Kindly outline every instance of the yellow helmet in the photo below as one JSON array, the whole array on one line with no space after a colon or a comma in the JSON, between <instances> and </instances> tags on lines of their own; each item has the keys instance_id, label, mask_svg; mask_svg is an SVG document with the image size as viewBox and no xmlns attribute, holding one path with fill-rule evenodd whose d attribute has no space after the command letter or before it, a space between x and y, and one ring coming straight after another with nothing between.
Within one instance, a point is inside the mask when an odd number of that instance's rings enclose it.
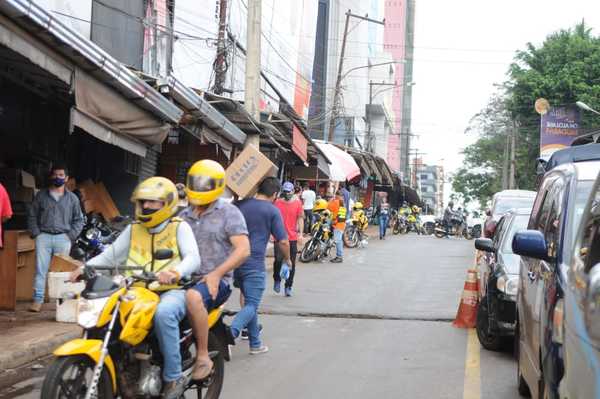
<instances>
[{"instance_id":1,"label":"yellow helmet","mask_svg":"<svg viewBox=\"0 0 600 399\"><path fill-rule=\"evenodd\" d=\"M135 205L135 217L144 227L151 228L157 226L166 220L172 217L176 210L178 202L178 194L177 189L174 183L168 179L163 177L152 177L145 180L138 185L131 196L131 200ZM143 200L160 201L164 204L161 208L152 212L143 209L142 204Z\"/></svg>"},{"instance_id":2,"label":"yellow helmet","mask_svg":"<svg viewBox=\"0 0 600 399\"><path fill-rule=\"evenodd\" d=\"M318 199L315 203L313 209L313 211L320 211L325 210L328 208L328 204L326 200L322 199Z\"/></svg>"},{"instance_id":3,"label":"yellow helmet","mask_svg":"<svg viewBox=\"0 0 600 399\"><path fill-rule=\"evenodd\" d=\"M192 165L188 172L186 182L186 193L190 204L200 206L209 204L217 200L223 194L225 186L225 169L218 163L211 160L200 160Z\"/></svg>"},{"instance_id":4,"label":"yellow helmet","mask_svg":"<svg viewBox=\"0 0 600 399\"><path fill-rule=\"evenodd\" d=\"M358 210L363 209L363 204L361 202L357 201L358 202L355 202L353 206L353 210Z\"/></svg>"}]
</instances>

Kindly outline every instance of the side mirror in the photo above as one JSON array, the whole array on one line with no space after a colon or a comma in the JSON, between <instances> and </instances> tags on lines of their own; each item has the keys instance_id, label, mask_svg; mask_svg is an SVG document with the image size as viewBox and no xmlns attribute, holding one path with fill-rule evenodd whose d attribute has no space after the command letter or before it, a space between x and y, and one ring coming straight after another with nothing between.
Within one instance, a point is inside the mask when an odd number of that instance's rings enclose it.
<instances>
[{"instance_id":1,"label":"side mirror","mask_svg":"<svg viewBox=\"0 0 600 399\"><path fill-rule=\"evenodd\" d=\"M174 254L172 250L170 249L160 249L154 252L154 259L159 260L167 260L173 258Z\"/></svg>"},{"instance_id":2,"label":"side mirror","mask_svg":"<svg viewBox=\"0 0 600 399\"><path fill-rule=\"evenodd\" d=\"M495 253L495 250L493 246L493 242L491 239L487 238L479 238L475 240L475 248L478 250L487 252L491 253Z\"/></svg>"},{"instance_id":3,"label":"side mirror","mask_svg":"<svg viewBox=\"0 0 600 399\"><path fill-rule=\"evenodd\" d=\"M585 302L585 321L588 332L592 340L600 340L600 264L597 264L591 268L589 275L589 279L587 295L587 299Z\"/></svg>"},{"instance_id":4,"label":"side mirror","mask_svg":"<svg viewBox=\"0 0 600 399\"><path fill-rule=\"evenodd\" d=\"M544 237L542 233L536 230L524 230L516 233L513 238L512 245L512 249L514 253L522 256L529 257L541 260L549 260L548 255L548 248Z\"/></svg>"}]
</instances>

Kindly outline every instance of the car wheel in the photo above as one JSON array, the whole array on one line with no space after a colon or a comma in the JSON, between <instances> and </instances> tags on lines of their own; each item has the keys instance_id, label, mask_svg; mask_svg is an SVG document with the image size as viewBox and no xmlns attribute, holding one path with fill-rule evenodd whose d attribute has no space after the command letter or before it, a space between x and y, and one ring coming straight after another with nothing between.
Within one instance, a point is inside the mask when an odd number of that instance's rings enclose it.
<instances>
[{"instance_id":1,"label":"car wheel","mask_svg":"<svg viewBox=\"0 0 600 399\"><path fill-rule=\"evenodd\" d=\"M487 303L488 302L487 297L483 297L479 304L477 312L476 329L478 338L481 344L485 349L493 351L497 351L501 349L503 340L501 336L494 334L489 331L489 315Z\"/></svg>"},{"instance_id":2,"label":"car wheel","mask_svg":"<svg viewBox=\"0 0 600 399\"><path fill-rule=\"evenodd\" d=\"M530 390L521 372L520 361L520 345L519 324L518 313L517 316L517 323L515 331L515 348L514 352L517 359L517 387L518 393L522 396L527 397L531 396Z\"/></svg>"}]
</instances>

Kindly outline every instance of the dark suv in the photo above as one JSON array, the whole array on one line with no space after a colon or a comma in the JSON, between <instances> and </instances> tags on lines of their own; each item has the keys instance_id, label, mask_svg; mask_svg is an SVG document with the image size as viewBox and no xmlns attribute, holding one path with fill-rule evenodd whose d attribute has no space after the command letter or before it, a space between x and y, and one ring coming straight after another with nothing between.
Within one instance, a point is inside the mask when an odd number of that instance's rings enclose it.
<instances>
[{"instance_id":1,"label":"dark suv","mask_svg":"<svg viewBox=\"0 0 600 399\"><path fill-rule=\"evenodd\" d=\"M518 372L518 389L521 394L531 393L533 398L558 398L558 385L563 375L562 332L562 300L576 233L579 227L584 208L600 167L600 161L591 161L559 165L545 175L535 200L528 226L528 230L516 233L513 242L513 251L521 256L519 287L517 302Z\"/></svg>"},{"instance_id":2,"label":"dark suv","mask_svg":"<svg viewBox=\"0 0 600 399\"><path fill-rule=\"evenodd\" d=\"M505 338L514 336L516 320L516 299L518 290L519 268L520 257L512 252L512 239L516 232L527 228L531 208L511 210L499 220L493 240L486 238L480 238L475 241L475 247L479 250L485 251L491 254L492 262L481 263L480 270L482 278L480 303L478 307L476 328L478 337L482 346L489 350L500 350Z\"/></svg>"}]
</instances>

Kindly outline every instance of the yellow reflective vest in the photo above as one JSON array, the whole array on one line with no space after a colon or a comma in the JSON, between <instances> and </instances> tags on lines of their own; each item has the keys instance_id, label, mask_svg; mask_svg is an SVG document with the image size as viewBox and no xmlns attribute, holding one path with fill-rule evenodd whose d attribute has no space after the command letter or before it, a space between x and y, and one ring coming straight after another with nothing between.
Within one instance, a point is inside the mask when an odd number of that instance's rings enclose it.
<instances>
[{"instance_id":1,"label":"yellow reflective vest","mask_svg":"<svg viewBox=\"0 0 600 399\"><path fill-rule=\"evenodd\" d=\"M181 256L177 242L177 229L182 220L176 217L171 219L165 228L161 231L156 233L152 233L145 227L138 223L132 223L128 260L127 265L134 266L146 266L147 271L155 272L172 269L181 262ZM154 260L153 255L156 251L161 249L169 249L173 251L173 258L165 260Z\"/></svg>"}]
</instances>

